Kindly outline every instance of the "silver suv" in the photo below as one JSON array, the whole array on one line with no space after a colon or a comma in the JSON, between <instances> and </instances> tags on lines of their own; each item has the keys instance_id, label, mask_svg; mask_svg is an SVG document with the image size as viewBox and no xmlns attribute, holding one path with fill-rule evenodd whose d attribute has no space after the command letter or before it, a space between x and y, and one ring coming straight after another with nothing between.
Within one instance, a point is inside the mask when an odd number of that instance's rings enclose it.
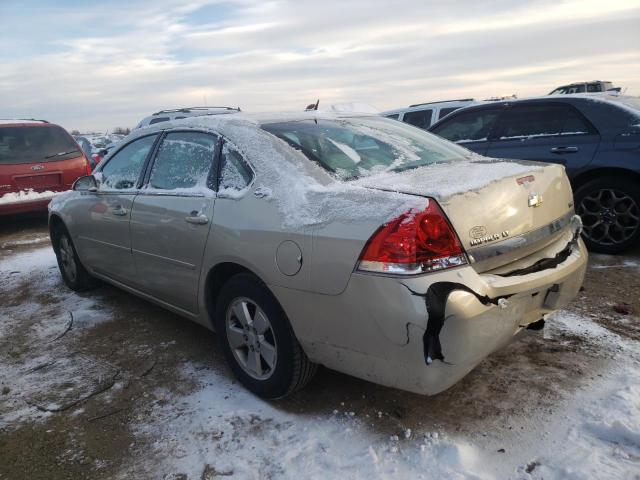
<instances>
[{"instance_id":1,"label":"silver suv","mask_svg":"<svg viewBox=\"0 0 640 480\"><path fill-rule=\"evenodd\" d=\"M197 116L226 114L239 112L241 111L239 107L211 107L203 106L201 107L188 107L177 109L162 110L142 119L135 128L136 129L146 127L157 123Z\"/></svg>"},{"instance_id":2,"label":"silver suv","mask_svg":"<svg viewBox=\"0 0 640 480\"><path fill-rule=\"evenodd\" d=\"M466 99L450 100L424 103L411 105L406 108L396 109L383 112L383 116L408 123L422 129L427 129L437 121L456 110L476 103L475 99L471 98Z\"/></svg>"}]
</instances>

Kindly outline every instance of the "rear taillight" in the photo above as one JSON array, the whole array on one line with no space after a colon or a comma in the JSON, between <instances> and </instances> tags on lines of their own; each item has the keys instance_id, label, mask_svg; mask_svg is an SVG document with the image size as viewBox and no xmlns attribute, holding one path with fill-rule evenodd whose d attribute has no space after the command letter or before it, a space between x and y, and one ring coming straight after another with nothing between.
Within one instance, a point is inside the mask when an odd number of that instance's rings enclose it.
<instances>
[{"instance_id":1,"label":"rear taillight","mask_svg":"<svg viewBox=\"0 0 640 480\"><path fill-rule=\"evenodd\" d=\"M92 173L92 167L91 163L87 157L85 155L84 160L85 158L85 163L86 175L91 175Z\"/></svg>"},{"instance_id":2,"label":"rear taillight","mask_svg":"<svg viewBox=\"0 0 640 480\"><path fill-rule=\"evenodd\" d=\"M429 199L428 205L423 211L411 210L395 218L381 226L368 241L360 256L358 270L372 272L409 275L435 271L466 264L467 259L459 239L442 211L435 200Z\"/></svg>"}]
</instances>

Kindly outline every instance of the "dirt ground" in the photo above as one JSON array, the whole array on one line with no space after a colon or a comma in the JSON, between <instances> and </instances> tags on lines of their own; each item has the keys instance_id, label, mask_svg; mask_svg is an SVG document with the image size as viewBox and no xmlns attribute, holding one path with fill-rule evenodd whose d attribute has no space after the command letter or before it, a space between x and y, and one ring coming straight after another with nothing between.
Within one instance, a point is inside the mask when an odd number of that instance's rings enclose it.
<instances>
[{"instance_id":1,"label":"dirt ground","mask_svg":"<svg viewBox=\"0 0 640 480\"><path fill-rule=\"evenodd\" d=\"M34 270L9 272L9 279L0 279L0 306L12 328L0 329L0 357L19 370L19 375L0 378L0 479L85 479L124 478L135 473L135 478L156 478L157 472L148 477L136 461L147 456L152 460L155 437L134 431L133 424L144 422L153 424L157 410L167 401L159 392L188 393L195 388L194 378L180 373L186 364L213 373L227 380L230 392L239 389L226 366L214 334L171 313L108 285L86 294L70 296L52 266L47 273ZM322 368L306 390L270 406L297 419L353 413L376 422L362 424L378 436L392 436L404 432L444 431L461 433L470 438L486 437L497 446L544 433L544 428L517 419L553 413L580 393L589 380L604 375L617 350L560 329L551 333L533 333L489 358L452 389L430 398L382 387ZM623 257L592 255L583 291L568 310L571 314L588 316L603 328L630 340L640 341L640 248ZM46 218L0 219L0 264L17 255L47 246ZM262 430L285 428L257 415L250 425L239 422L236 430L260 437ZM234 471L217 471L203 460L201 479L229 475ZM228 433L213 433L202 441L223 445ZM175 471L163 471L160 478L188 478L177 466ZM41 382L42 388L21 391L24 385ZM277 477L277 471L266 469L261 477Z\"/></svg>"}]
</instances>

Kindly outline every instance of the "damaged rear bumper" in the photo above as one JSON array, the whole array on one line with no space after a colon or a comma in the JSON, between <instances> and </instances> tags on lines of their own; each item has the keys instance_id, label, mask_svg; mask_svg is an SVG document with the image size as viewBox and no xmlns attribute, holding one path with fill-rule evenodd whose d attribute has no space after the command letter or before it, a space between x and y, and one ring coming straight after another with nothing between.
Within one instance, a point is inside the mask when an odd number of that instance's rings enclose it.
<instances>
[{"instance_id":1,"label":"damaged rear bumper","mask_svg":"<svg viewBox=\"0 0 640 480\"><path fill-rule=\"evenodd\" d=\"M567 305L579 291L586 271L587 255L583 241L578 239L571 254L554 268L519 276L501 276L477 273L471 266L460 267L443 272L405 279L354 273L346 290L339 296L319 296L312 294L301 303L298 292L290 302L285 291L276 291L308 356L314 361L336 370L377 383L422 394L436 394L455 384L487 356L514 340L529 325L539 321L552 312ZM441 313L434 307L434 301L440 301ZM442 316L439 328L435 328L438 314ZM435 291L434 298L426 294Z\"/></svg>"}]
</instances>

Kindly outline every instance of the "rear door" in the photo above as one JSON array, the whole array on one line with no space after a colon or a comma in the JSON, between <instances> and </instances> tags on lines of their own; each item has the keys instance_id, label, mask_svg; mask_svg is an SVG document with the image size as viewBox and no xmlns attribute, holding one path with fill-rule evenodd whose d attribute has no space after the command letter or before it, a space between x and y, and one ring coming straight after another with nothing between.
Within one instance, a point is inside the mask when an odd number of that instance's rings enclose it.
<instances>
[{"instance_id":1,"label":"rear door","mask_svg":"<svg viewBox=\"0 0 640 480\"><path fill-rule=\"evenodd\" d=\"M569 104L559 103L537 104L518 104L510 106L501 118L498 130L486 153L489 157L534 160L564 165L570 174L590 163L597 149L600 139L598 132L585 117Z\"/></svg>"},{"instance_id":2,"label":"rear door","mask_svg":"<svg viewBox=\"0 0 640 480\"><path fill-rule=\"evenodd\" d=\"M210 133L195 131L170 131L162 139L149 173L146 185L135 200L131 220L132 249L137 271L136 286L146 293L191 313L197 313L197 296L203 252L208 238L215 200L215 161L220 143L218 137Z\"/></svg>"},{"instance_id":3,"label":"rear door","mask_svg":"<svg viewBox=\"0 0 640 480\"><path fill-rule=\"evenodd\" d=\"M76 245L83 261L97 272L113 278L124 283L130 284L135 274L135 268L132 255L129 225L133 203L141 184L144 170L158 137L157 133L134 140L114 154L95 175L99 185L97 192L82 192L81 199L70 205L70 215L74 221L73 230L76 234Z\"/></svg>"},{"instance_id":4,"label":"rear door","mask_svg":"<svg viewBox=\"0 0 640 480\"><path fill-rule=\"evenodd\" d=\"M477 153L482 155L486 154L489 145L489 141L494 131L503 108L494 106L489 108L476 109L451 113L447 118L430 129L430 131L446 139L459 144Z\"/></svg>"}]
</instances>

